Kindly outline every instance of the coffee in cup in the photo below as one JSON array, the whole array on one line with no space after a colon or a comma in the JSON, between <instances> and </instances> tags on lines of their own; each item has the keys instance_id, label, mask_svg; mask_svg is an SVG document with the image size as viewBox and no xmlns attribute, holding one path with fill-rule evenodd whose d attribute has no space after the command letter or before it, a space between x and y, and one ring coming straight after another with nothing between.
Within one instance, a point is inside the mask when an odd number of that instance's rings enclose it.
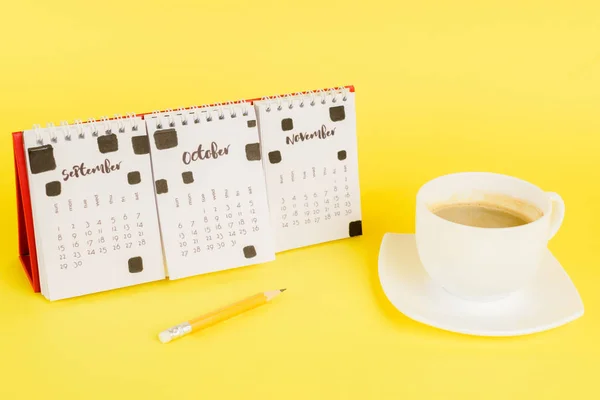
<instances>
[{"instance_id":1,"label":"coffee in cup","mask_svg":"<svg viewBox=\"0 0 600 400\"><path fill-rule=\"evenodd\" d=\"M535 221L543 216L543 212L533 204L520 200L497 194L492 195L488 193L483 195L480 200L472 201L456 201L444 202L430 205L430 210L436 215L448 221L468 226L483 228L509 228L528 224Z\"/></svg>"},{"instance_id":2,"label":"coffee in cup","mask_svg":"<svg viewBox=\"0 0 600 400\"><path fill-rule=\"evenodd\" d=\"M417 250L424 268L435 282L454 295L471 300L487 301L503 297L518 290L534 279L546 253L547 243L556 234L564 218L564 203L558 194L547 192L530 183L513 177L490 173L459 173L439 177L423 185L417 195L416 230Z\"/></svg>"}]
</instances>

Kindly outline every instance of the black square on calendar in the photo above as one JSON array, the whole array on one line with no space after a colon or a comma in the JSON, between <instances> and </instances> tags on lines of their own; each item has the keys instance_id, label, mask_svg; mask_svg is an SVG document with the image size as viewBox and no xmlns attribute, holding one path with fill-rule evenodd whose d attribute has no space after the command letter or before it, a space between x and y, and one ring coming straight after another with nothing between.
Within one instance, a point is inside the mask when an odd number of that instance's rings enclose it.
<instances>
[{"instance_id":1,"label":"black square on calendar","mask_svg":"<svg viewBox=\"0 0 600 400\"><path fill-rule=\"evenodd\" d=\"M156 147L158 150L162 150L177 147L178 143L178 139L176 130L172 128L169 129L159 130L154 133L154 138Z\"/></svg>"},{"instance_id":2,"label":"black square on calendar","mask_svg":"<svg viewBox=\"0 0 600 400\"><path fill-rule=\"evenodd\" d=\"M194 182L194 178L193 173L192 171L187 171L182 173L182 179L184 184L189 184Z\"/></svg>"},{"instance_id":3,"label":"black square on calendar","mask_svg":"<svg viewBox=\"0 0 600 400\"><path fill-rule=\"evenodd\" d=\"M43 145L45 146L33 147L28 149L29 161L31 173L34 174L40 173L56 169L56 164L55 159L53 153L53 149L52 145Z\"/></svg>"},{"instance_id":4,"label":"black square on calendar","mask_svg":"<svg viewBox=\"0 0 600 400\"><path fill-rule=\"evenodd\" d=\"M252 144L247 144L245 148L247 160L250 161L256 161L261 159L260 144L258 143L250 143Z\"/></svg>"},{"instance_id":5,"label":"black square on calendar","mask_svg":"<svg viewBox=\"0 0 600 400\"><path fill-rule=\"evenodd\" d=\"M137 256L139 257L134 257L129 259L128 262L128 269L130 273L138 273L143 271L143 264L142 257Z\"/></svg>"},{"instance_id":6,"label":"black square on calendar","mask_svg":"<svg viewBox=\"0 0 600 400\"><path fill-rule=\"evenodd\" d=\"M147 135L142 135L138 136L134 136L131 138L132 142L132 146L134 151L134 154L138 155L149 154L150 150L149 139Z\"/></svg>"},{"instance_id":7,"label":"black square on calendar","mask_svg":"<svg viewBox=\"0 0 600 400\"><path fill-rule=\"evenodd\" d=\"M47 196L52 197L60 195L61 191L61 182L57 181L53 181L46 184L46 192Z\"/></svg>"},{"instance_id":8,"label":"black square on calendar","mask_svg":"<svg viewBox=\"0 0 600 400\"><path fill-rule=\"evenodd\" d=\"M256 250L254 246L247 246L243 248L243 251L245 258L252 258L256 256Z\"/></svg>"},{"instance_id":9,"label":"black square on calendar","mask_svg":"<svg viewBox=\"0 0 600 400\"><path fill-rule=\"evenodd\" d=\"M281 125L283 131L288 131L293 129L293 120L290 118L286 118L282 120Z\"/></svg>"},{"instance_id":10,"label":"black square on calendar","mask_svg":"<svg viewBox=\"0 0 600 400\"><path fill-rule=\"evenodd\" d=\"M351 237L358 236L362 235L362 222L363 221L359 220L357 221L353 221L349 223L349 236Z\"/></svg>"},{"instance_id":11,"label":"black square on calendar","mask_svg":"<svg viewBox=\"0 0 600 400\"><path fill-rule=\"evenodd\" d=\"M97 140L98 148L101 153L108 153L118 151L118 139L116 134L110 134L106 135L98 136Z\"/></svg>"},{"instance_id":12,"label":"black square on calendar","mask_svg":"<svg viewBox=\"0 0 600 400\"><path fill-rule=\"evenodd\" d=\"M334 122L344 120L345 118L345 110L344 106L336 106L334 107L330 107L329 111L331 120Z\"/></svg>"},{"instance_id":13,"label":"black square on calendar","mask_svg":"<svg viewBox=\"0 0 600 400\"><path fill-rule=\"evenodd\" d=\"M156 189L156 193L159 194L168 193L168 185L167 180L163 179L160 179L155 182Z\"/></svg>"},{"instance_id":14,"label":"black square on calendar","mask_svg":"<svg viewBox=\"0 0 600 400\"><path fill-rule=\"evenodd\" d=\"M139 171L132 171L127 174L128 183L131 185L139 184L141 181L141 176Z\"/></svg>"},{"instance_id":15,"label":"black square on calendar","mask_svg":"<svg viewBox=\"0 0 600 400\"><path fill-rule=\"evenodd\" d=\"M268 155L270 163L275 164L281 162L282 158L280 151L272 151L271 153L270 151Z\"/></svg>"}]
</instances>

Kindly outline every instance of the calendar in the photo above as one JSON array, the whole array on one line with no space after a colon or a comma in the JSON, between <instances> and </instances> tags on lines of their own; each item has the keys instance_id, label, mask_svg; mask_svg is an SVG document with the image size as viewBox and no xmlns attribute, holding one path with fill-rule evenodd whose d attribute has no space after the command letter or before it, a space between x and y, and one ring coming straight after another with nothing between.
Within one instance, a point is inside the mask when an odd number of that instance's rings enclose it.
<instances>
[{"instance_id":1,"label":"calendar","mask_svg":"<svg viewBox=\"0 0 600 400\"><path fill-rule=\"evenodd\" d=\"M154 192L147 134L143 120L138 117L125 118L34 129L23 133L36 242L41 290L48 299L55 300L158 280L165 278Z\"/></svg>"},{"instance_id":2,"label":"calendar","mask_svg":"<svg viewBox=\"0 0 600 400\"><path fill-rule=\"evenodd\" d=\"M174 279L274 260L274 239L270 224L268 205L255 111L251 104L241 103L227 105L157 113L146 119L147 129L150 137L157 203L169 278Z\"/></svg>"},{"instance_id":3,"label":"calendar","mask_svg":"<svg viewBox=\"0 0 600 400\"><path fill-rule=\"evenodd\" d=\"M20 256L22 264L34 288L50 300L57 300L164 279L172 280L273 261L276 253L320 243L362 235L354 88L349 86L273 97L115 117L40 127L13 134L16 174Z\"/></svg>"},{"instance_id":4,"label":"calendar","mask_svg":"<svg viewBox=\"0 0 600 400\"><path fill-rule=\"evenodd\" d=\"M362 227L358 169L355 110L355 94L346 88L335 90L304 93L264 99L255 103L260 127L261 147L264 157L263 161L265 170L272 224L276 234L276 251L283 251L338 239L362 235Z\"/></svg>"}]
</instances>

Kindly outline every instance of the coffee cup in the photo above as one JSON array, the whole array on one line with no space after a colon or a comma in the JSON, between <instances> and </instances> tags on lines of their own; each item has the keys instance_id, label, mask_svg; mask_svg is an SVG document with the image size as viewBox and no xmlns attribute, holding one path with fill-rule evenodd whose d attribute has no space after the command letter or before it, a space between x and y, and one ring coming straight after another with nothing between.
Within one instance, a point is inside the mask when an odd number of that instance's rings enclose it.
<instances>
[{"instance_id":1,"label":"coffee cup","mask_svg":"<svg viewBox=\"0 0 600 400\"><path fill-rule=\"evenodd\" d=\"M416 240L418 253L424 268L433 281L453 295L469 300L488 301L502 298L522 288L534 279L546 253L548 241L558 232L564 218L565 208L562 198L556 193L546 192L534 185L518 178L492 173L473 172L452 174L439 177L424 184L418 191L416 205ZM495 208L494 212L504 212L524 219L524 223L513 226L485 226L486 220L476 220L476 207ZM455 208L455 215L459 222L445 218L437 210L456 206L464 209Z\"/></svg>"}]
</instances>

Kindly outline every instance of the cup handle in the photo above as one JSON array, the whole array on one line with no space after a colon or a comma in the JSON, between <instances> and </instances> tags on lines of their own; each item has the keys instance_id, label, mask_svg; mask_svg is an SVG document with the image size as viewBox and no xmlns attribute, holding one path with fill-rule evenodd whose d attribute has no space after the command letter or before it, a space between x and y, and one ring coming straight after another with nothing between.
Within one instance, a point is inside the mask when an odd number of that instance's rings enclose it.
<instances>
[{"instance_id":1,"label":"cup handle","mask_svg":"<svg viewBox=\"0 0 600 400\"><path fill-rule=\"evenodd\" d=\"M552 239L556 234L561 226L564 219L565 211L565 205L563 200L559 194L552 192L548 192L548 194L552 204L549 239Z\"/></svg>"}]
</instances>

